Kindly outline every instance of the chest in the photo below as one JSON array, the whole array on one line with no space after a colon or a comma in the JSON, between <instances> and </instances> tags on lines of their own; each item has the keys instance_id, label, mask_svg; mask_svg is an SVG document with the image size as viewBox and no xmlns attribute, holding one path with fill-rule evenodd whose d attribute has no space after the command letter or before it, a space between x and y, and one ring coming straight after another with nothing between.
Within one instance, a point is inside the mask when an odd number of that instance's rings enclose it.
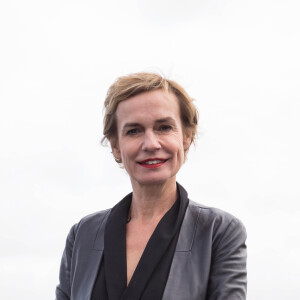
<instances>
[{"instance_id":1,"label":"chest","mask_svg":"<svg viewBox=\"0 0 300 300\"><path fill-rule=\"evenodd\" d=\"M146 247L149 240L155 229L156 224L151 224L147 226L140 226L137 224L128 224L126 231L126 250L127 272L127 284L129 283L136 268Z\"/></svg>"}]
</instances>

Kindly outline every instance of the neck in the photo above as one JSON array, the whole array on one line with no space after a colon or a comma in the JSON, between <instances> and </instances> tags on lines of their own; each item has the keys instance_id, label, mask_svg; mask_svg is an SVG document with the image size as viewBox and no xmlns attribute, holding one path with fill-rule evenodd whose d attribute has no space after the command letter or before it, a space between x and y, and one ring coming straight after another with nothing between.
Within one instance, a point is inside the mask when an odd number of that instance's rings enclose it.
<instances>
[{"instance_id":1,"label":"neck","mask_svg":"<svg viewBox=\"0 0 300 300\"><path fill-rule=\"evenodd\" d=\"M177 198L177 190L175 177L174 179L162 184L148 185L143 185L137 184L132 182L133 191L132 202L130 212L130 218L136 220L143 222L150 222L154 220L159 219L172 207Z\"/></svg>"}]
</instances>

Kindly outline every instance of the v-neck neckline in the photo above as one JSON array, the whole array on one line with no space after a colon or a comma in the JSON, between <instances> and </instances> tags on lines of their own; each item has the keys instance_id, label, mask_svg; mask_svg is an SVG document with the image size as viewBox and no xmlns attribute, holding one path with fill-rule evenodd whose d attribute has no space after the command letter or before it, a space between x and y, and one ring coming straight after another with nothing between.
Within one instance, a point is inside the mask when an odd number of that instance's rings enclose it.
<instances>
[{"instance_id":1,"label":"v-neck neckline","mask_svg":"<svg viewBox=\"0 0 300 300\"><path fill-rule=\"evenodd\" d=\"M104 259L105 279L108 297L113 300L138 299L142 296L150 280L153 281L152 276L154 273L157 278L161 277L156 268L163 268L165 281L167 278L168 274L177 241L180 228L188 202L187 197L180 197L180 187L177 185L178 194L178 198L170 209L166 213L159 222L147 243L130 281L127 287L126 238L126 224L132 197L132 192L125 197L112 209L106 225L104 240ZM168 264L161 267L160 265ZM168 258L166 263L166 257Z\"/></svg>"}]
</instances>

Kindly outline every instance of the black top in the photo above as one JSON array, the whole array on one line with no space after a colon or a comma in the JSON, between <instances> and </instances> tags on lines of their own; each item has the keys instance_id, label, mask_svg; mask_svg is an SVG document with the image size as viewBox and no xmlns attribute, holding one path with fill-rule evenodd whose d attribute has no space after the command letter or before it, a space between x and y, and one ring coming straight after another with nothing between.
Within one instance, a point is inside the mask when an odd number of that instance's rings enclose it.
<instances>
[{"instance_id":1,"label":"black top","mask_svg":"<svg viewBox=\"0 0 300 300\"><path fill-rule=\"evenodd\" d=\"M188 203L187 197L180 197L178 191L178 197L175 203L159 222L155 230L149 240L128 286L127 285L126 246L126 222L132 198L132 193L128 195L112 209L106 225L104 237L104 254L95 283L91 299L94 300L135 300L139 299L144 300L162 299L163 294L168 277L171 264L175 250L179 233Z\"/></svg>"}]
</instances>

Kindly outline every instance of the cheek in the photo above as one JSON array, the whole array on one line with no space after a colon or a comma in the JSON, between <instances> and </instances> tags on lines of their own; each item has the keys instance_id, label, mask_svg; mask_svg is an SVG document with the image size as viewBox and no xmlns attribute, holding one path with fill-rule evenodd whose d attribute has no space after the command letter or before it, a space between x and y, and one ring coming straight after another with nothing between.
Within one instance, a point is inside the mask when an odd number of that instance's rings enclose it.
<instances>
[{"instance_id":1,"label":"cheek","mask_svg":"<svg viewBox=\"0 0 300 300\"><path fill-rule=\"evenodd\" d=\"M182 153L180 152L184 152L184 147L182 137L178 136L171 136L166 142L165 146L167 150L173 153L177 153L179 155Z\"/></svg>"},{"instance_id":2,"label":"cheek","mask_svg":"<svg viewBox=\"0 0 300 300\"><path fill-rule=\"evenodd\" d=\"M127 143L125 143L123 147L120 150L121 155L123 162L125 162L133 159L135 155L135 152L134 145L131 146Z\"/></svg>"}]
</instances>

